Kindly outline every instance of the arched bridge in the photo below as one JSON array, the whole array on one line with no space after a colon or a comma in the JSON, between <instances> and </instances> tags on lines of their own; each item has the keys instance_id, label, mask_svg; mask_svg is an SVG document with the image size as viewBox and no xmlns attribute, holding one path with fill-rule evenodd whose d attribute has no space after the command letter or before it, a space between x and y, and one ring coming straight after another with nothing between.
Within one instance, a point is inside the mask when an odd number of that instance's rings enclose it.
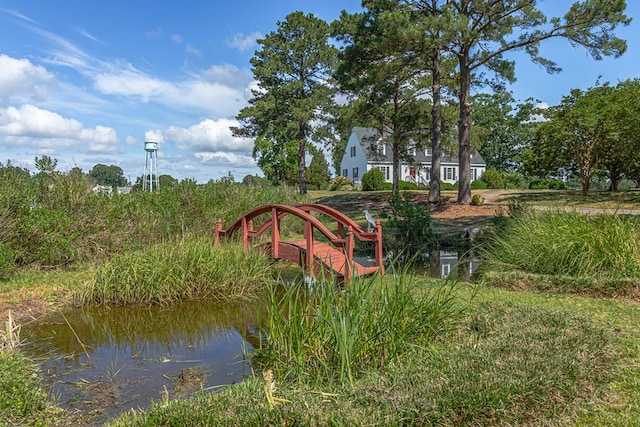
<instances>
[{"instance_id":1,"label":"arched bridge","mask_svg":"<svg viewBox=\"0 0 640 427\"><path fill-rule=\"evenodd\" d=\"M237 233L241 234L243 245L248 249L253 246L253 240L270 230L270 242L259 245L268 251L273 259L285 259L296 263L305 268L307 275L317 277L323 274L334 275L346 282L350 282L354 276L364 276L384 272L382 246L382 228L378 219L372 232L365 231L353 220L341 212L328 206L319 204L303 204L294 206L275 204L258 207L245 214L225 230L222 225L222 221L218 219L215 232L215 243L219 243L221 237L229 237ZM284 241L280 235L280 221L289 214L303 220L303 239ZM365 242L373 242L375 250L375 266L364 266L354 261L353 254L356 239ZM256 218L262 221L257 229L253 228ZM323 222L318 217L328 218ZM335 231L331 230L335 225Z\"/></svg>"}]
</instances>

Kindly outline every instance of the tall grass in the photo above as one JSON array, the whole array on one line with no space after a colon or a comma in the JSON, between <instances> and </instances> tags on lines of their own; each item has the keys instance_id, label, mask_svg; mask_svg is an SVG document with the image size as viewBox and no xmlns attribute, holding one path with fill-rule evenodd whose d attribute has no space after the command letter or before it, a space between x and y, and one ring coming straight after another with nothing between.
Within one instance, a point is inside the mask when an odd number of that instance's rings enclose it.
<instances>
[{"instance_id":1,"label":"tall grass","mask_svg":"<svg viewBox=\"0 0 640 427\"><path fill-rule=\"evenodd\" d=\"M264 367L275 370L280 377L289 377L305 382L337 381L352 386L359 374L367 370L384 368L413 346L425 345L456 326L464 309L455 301L456 293L454 286L440 285L430 288L421 288L419 293L413 292L416 288L411 276L402 275L391 284L375 279L358 280L345 289L329 286L321 286L308 292L301 286L291 286L285 289L270 287L267 305L267 315L262 326L267 342L257 354L256 360Z\"/></svg>"},{"instance_id":2,"label":"tall grass","mask_svg":"<svg viewBox=\"0 0 640 427\"><path fill-rule=\"evenodd\" d=\"M178 242L170 242L154 245L139 251L125 253L115 257L97 269L95 276L78 295L77 299L82 303L123 304L168 304L182 300L214 299L223 300L238 297L251 297L264 288L271 279L270 259L259 251L246 251L242 246L229 244L215 246L210 239L200 238L193 238Z\"/></svg>"},{"instance_id":3,"label":"tall grass","mask_svg":"<svg viewBox=\"0 0 640 427\"><path fill-rule=\"evenodd\" d=\"M212 235L218 217L222 219L225 226L229 225L244 213L258 206L271 203L295 204L302 201L302 197L293 191L279 187L250 187L227 180L200 185L186 179L174 187L163 188L157 193L137 191L124 195L94 194L91 189L92 184L87 176L58 173L31 176L23 169L0 166L0 279L10 277L22 268L32 266L43 268L71 267L82 262L106 259L110 256L165 241L192 236Z\"/></svg>"},{"instance_id":4,"label":"tall grass","mask_svg":"<svg viewBox=\"0 0 640 427\"><path fill-rule=\"evenodd\" d=\"M516 270L536 274L585 277L634 278L640 277L640 237L638 233L638 220L634 217L611 214L595 215L585 215L575 212L535 212L528 210L523 210L511 218L506 220L503 227L489 239L487 246L483 253L485 261L482 268L498 271Z\"/></svg>"}]
</instances>

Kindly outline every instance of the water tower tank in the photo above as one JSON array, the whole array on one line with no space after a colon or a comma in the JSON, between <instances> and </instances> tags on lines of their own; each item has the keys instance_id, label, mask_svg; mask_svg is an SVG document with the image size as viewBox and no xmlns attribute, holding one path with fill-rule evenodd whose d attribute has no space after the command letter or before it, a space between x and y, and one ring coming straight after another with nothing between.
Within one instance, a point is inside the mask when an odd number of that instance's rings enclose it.
<instances>
[{"instance_id":1,"label":"water tower tank","mask_svg":"<svg viewBox=\"0 0 640 427\"><path fill-rule=\"evenodd\" d=\"M145 141L145 151L150 152L157 151L158 149L158 143L156 142L147 141L146 143Z\"/></svg>"}]
</instances>

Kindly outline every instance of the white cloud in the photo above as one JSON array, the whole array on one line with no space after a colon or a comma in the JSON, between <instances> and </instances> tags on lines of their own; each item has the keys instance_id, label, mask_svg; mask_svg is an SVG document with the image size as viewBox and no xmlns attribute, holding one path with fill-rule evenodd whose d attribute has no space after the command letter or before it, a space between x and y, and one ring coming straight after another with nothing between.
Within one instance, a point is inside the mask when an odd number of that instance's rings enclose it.
<instances>
[{"instance_id":1,"label":"white cloud","mask_svg":"<svg viewBox=\"0 0 640 427\"><path fill-rule=\"evenodd\" d=\"M164 138L162 132L159 130L149 130L145 132L145 141L153 142L157 142L159 143L164 142Z\"/></svg>"},{"instance_id":2,"label":"white cloud","mask_svg":"<svg viewBox=\"0 0 640 427\"><path fill-rule=\"evenodd\" d=\"M213 153L220 151L238 152L251 153L253 146L253 140L244 138L237 138L233 136L229 126L237 126L238 122L234 120L224 119L219 119L215 121L210 119L206 119L188 128L181 128L173 126L164 131L164 136L166 140L175 143L179 149L196 152Z\"/></svg>"},{"instance_id":3,"label":"white cloud","mask_svg":"<svg viewBox=\"0 0 640 427\"><path fill-rule=\"evenodd\" d=\"M175 43L180 44L183 42L183 38L181 35L177 34L172 34L170 37L171 41Z\"/></svg>"},{"instance_id":4,"label":"white cloud","mask_svg":"<svg viewBox=\"0 0 640 427\"><path fill-rule=\"evenodd\" d=\"M15 59L4 54L0 54L0 87L0 97L7 103L12 96L17 96L21 98L27 97L37 102L46 99L47 93L54 81L54 75L41 66L32 64L28 59Z\"/></svg>"},{"instance_id":5,"label":"white cloud","mask_svg":"<svg viewBox=\"0 0 640 427\"><path fill-rule=\"evenodd\" d=\"M202 58L203 54L201 50L198 49L190 44L187 44L185 49L187 54L190 54L195 56L199 58Z\"/></svg>"},{"instance_id":6,"label":"white cloud","mask_svg":"<svg viewBox=\"0 0 640 427\"><path fill-rule=\"evenodd\" d=\"M256 161L251 156L226 152L222 152L202 152L194 153L194 157L200 162L209 165L214 165L230 167L252 168L256 166Z\"/></svg>"},{"instance_id":7,"label":"white cloud","mask_svg":"<svg viewBox=\"0 0 640 427\"><path fill-rule=\"evenodd\" d=\"M250 49L257 45L257 39L261 38L262 34L259 32L255 32L250 34L236 33L231 38L226 41L228 46L235 48L241 51L245 51Z\"/></svg>"},{"instance_id":8,"label":"white cloud","mask_svg":"<svg viewBox=\"0 0 640 427\"><path fill-rule=\"evenodd\" d=\"M37 147L51 145L62 148L66 148L83 144L100 144L105 146L117 144L118 140L115 130L104 126L97 126L93 128L85 128L80 121L64 117L56 113L30 105L24 105L19 108L11 107L0 109L0 145L8 145L19 141L23 145L31 145Z\"/></svg>"}]
</instances>

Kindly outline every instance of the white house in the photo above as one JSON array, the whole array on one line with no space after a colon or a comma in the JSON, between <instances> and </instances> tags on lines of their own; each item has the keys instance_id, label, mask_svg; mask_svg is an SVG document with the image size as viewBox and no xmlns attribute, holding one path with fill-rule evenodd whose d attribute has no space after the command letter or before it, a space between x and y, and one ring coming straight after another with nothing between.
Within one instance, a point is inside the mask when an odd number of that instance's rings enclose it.
<instances>
[{"instance_id":1,"label":"white house","mask_svg":"<svg viewBox=\"0 0 640 427\"><path fill-rule=\"evenodd\" d=\"M393 182L393 159L391 147L382 136L379 130L371 128L354 127L350 136L341 163L340 175L350 178L356 183L361 180L362 175L373 168L382 170L386 182ZM421 150L414 150L411 154L414 160L411 164L401 160L398 175L399 179L405 181L428 187L430 179L431 163L431 147ZM454 183L459 180L459 171L458 158L442 155L440 176L442 182ZM486 163L479 153L475 152L471 156L471 181L479 179L486 170Z\"/></svg>"}]
</instances>

